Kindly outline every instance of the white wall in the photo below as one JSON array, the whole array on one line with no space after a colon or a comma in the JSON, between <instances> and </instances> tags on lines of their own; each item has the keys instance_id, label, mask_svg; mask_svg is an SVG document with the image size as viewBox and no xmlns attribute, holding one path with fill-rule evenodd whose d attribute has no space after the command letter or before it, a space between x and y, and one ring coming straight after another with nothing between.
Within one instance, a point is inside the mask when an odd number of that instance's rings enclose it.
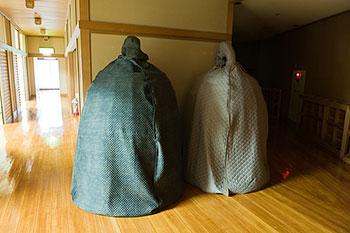
<instances>
[{"instance_id":1,"label":"white wall","mask_svg":"<svg viewBox=\"0 0 350 233\"><path fill-rule=\"evenodd\" d=\"M65 58L59 58L59 71L60 85L60 89L61 95L66 95L68 94L67 81L66 66L66 62Z\"/></svg>"}]
</instances>

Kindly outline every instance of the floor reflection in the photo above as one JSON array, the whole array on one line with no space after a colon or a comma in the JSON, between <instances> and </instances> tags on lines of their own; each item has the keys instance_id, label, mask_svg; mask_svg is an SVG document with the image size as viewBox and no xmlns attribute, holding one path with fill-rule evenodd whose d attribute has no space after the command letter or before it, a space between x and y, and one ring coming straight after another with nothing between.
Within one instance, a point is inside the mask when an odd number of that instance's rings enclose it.
<instances>
[{"instance_id":1,"label":"floor reflection","mask_svg":"<svg viewBox=\"0 0 350 233\"><path fill-rule=\"evenodd\" d=\"M27 105L26 101L23 101L21 104L21 118L20 123L21 121L21 127L23 132L26 133L29 131L29 121L34 119L32 118L30 118L30 110Z\"/></svg>"},{"instance_id":2,"label":"floor reflection","mask_svg":"<svg viewBox=\"0 0 350 233\"><path fill-rule=\"evenodd\" d=\"M59 90L51 90L49 91L38 91L36 96L37 110L37 118L39 134L43 137L47 145L48 145L52 148L55 148L61 144L61 137L63 134L64 128L63 130L62 107L61 98Z\"/></svg>"},{"instance_id":3,"label":"floor reflection","mask_svg":"<svg viewBox=\"0 0 350 233\"><path fill-rule=\"evenodd\" d=\"M3 126L1 124L0 126L0 196L3 195L8 194L12 192L14 187L13 182L11 182L9 176L9 172L11 169L12 163L8 156L8 154L6 148L6 139Z\"/></svg>"},{"instance_id":4,"label":"floor reflection","mask_svg":"<svg viewBox=\"0 0 350 233\"><path fill-rule=\"evenodd\" d=\"M20 122L6 125L0 125L0 196L5 196L18 189L19 182L24 179L29 179L31 173L33 168L37 162L39 148L34 145L43 143L50 149L56 149L61 145L63 140L64 126L62 112L62 106L60 92L59 90L38 91L35 100L30 101L23 103L21 113L21 118ZM69 115L65 106L65 120Z\"/></svg>"}]
</instances>

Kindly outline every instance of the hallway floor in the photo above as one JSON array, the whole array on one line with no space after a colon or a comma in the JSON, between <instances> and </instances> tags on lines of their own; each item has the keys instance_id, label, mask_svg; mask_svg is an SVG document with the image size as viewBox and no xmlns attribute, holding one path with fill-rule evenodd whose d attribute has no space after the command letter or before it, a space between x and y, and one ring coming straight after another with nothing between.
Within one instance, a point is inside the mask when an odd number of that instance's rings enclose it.
<instances>
[{"instance_id":1,"label":"hallway floor","mask_svg":"<svg viewBox=\"0 0 350 233\"><path fill-rule=\"evenodd\" d=\"M253 193L228 197L212 194L206 194L191 186L188 187L181 201L163 212L150 216L134 218L113 218L94 215L79 209L71 202L70 193L71 179L78 123L78 118L72 117L69 112L69 104L66 98L61 98L58 91L42 91L36 100L29 101L23 113L23 122L0 126L0 233L22 232L27 233L73 233L77 232L88 233L131 232L242 232L350 232L350 166L309 144L303 144L287 130L279 130L271 134L269 150L272 180L266 189Z\"/></svg>"}]
</instances>

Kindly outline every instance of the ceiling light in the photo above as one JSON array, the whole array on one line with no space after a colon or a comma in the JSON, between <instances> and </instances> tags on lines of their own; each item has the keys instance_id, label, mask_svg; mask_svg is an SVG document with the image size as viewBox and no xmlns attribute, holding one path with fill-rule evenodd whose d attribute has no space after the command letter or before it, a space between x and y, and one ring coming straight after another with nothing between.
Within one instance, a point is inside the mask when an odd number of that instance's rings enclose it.
<instances>
[{"instance_id":1,"label":"ceiling light","mask_svg":"<svg viewBox=\"0 0 350 233\"><path fill-rule=\"evenodd\" d=\"M34 19L35 24L37 25L41 25L42 21L41 17L40 16L36 16Z\"/></svg>"},{"instance_id":2,"label":"ceiling light","mask_svg":"<svg viewBox=\"0 0 350 233\"><path fill-rule=\"evenodd\" d=\"M33 9L34 7L34 0L25 0L25 4L26 8L28 8Z\"/></svg>"}]
</instances>

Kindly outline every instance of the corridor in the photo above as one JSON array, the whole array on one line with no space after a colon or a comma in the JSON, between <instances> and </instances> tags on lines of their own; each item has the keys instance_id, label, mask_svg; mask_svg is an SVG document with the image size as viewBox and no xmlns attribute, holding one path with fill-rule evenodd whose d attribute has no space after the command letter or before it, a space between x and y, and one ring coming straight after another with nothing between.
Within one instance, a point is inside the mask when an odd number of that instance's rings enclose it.
<instances>
[{"instance_id":1,"label":"corridor","mask_svg":"<svg viewBox=\"0 0 350 233\"><path fill-rule=\"evenodd\" d=\"M67 98L61 98L58 91L41 91L35 100L27 102L22 122L2 126L0 130L0 233L29 232L61 233L80 232L84 233L113 232L257 232L286 232L292 229L297 232L346 232L350 230L349 225L350 217L348 213L350 206L350 173L349 166L311 145L301 144L293 134L287 130L280 130L274 133L269 143L269 152L272 180L266 189L253 193L228 197L212 194L206 194L190 186L179 203L158 214L136 218L113 218L94 215L78 209L71 201L70 195L72 168L78 124L78 118L71 115Z\"/></svg>"}]
</instances>

